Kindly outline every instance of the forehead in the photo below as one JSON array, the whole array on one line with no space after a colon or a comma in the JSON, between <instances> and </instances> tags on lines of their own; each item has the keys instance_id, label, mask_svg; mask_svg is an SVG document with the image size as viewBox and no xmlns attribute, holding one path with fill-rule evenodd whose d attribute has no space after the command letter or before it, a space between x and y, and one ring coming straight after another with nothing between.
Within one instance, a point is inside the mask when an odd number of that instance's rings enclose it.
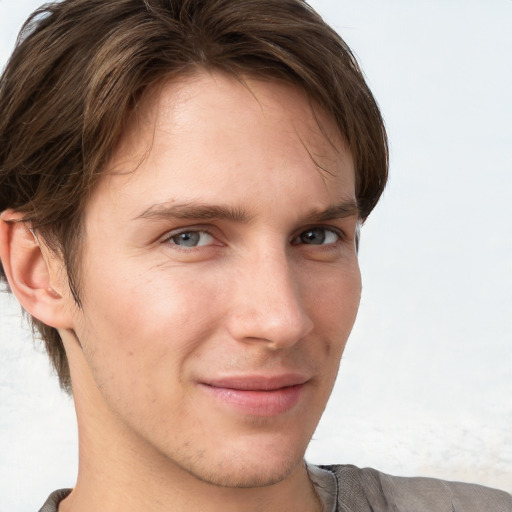
<instances>
[{"instance_id":1,"label":"forehead","mask_svg":"<svg viewBox=\"0 0 512 512\"><path fill-rule=\"evenodd\" d=\"M254 188L262 193L282 185L284 181L297 187L311 187L311 180L335 193L354 195L354 175L351 155L333 120L299 88L282 82L245 77L237 78L218 73L201 73L168 82L148 90L133 112L125 134L110 161L98 189L92 197L108 193L112 201L128 187L138 188L140 194L163 202L173 189L194 199L194 188L202 200L209 200L208 195L222 192L224 201L242 197L241 190ZM347 165L352 170L346 173Z\"/></svg>"}]
</instances>

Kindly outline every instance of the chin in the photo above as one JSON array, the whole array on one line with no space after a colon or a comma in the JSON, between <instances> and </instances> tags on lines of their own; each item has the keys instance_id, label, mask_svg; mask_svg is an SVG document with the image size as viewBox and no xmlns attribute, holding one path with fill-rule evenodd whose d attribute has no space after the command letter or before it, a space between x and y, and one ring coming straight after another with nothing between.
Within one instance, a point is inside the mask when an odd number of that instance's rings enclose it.
<instances>
[{"instance_id":1,"label":"chin","mask_svg":"<svg viewBox=\"0 0 512 512\"><path fill-rule=\"evenodd\" d=\"M271 486L283 481L294 472L298 465L302 460L302 456L299 460L284 465L278 463L270 468L268 465L254 466L250 467L229 462L229 467L217 468L214 472L209 468L198 468L190 473L197 479L217 487L230 488L243 488L247 489Z\"/></svg>"},{"instance_id":2,"label":"chin","mask_svg":"<svg viewBox=\"0 0 512 512\"><path fill-rule=\"evenodd\" d=\"M211 454L204 453L199 457L182 466L189 474L199 480L218 487L231 488L254 488L272 486L287 479L303 462L304 450L291 449L287 452L280 448L270 447L266 449L261 448L253 453L248 453L228 447L223 454L217 457L212 457Z\"/></svg>"}]
</instances>

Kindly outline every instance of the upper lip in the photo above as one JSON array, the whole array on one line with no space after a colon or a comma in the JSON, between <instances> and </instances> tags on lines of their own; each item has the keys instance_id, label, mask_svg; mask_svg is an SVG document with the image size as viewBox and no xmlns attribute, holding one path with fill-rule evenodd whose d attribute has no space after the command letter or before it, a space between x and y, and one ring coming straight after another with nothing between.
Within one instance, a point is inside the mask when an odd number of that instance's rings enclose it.
<instances>
[{"instance_id":1,"label":"upper lip","mask_svg":"<svg viewBox=\"0 0 512 512\"><path fill-rule=\"evenodd\" d=\"M310 379L306 376L295 373L286 373L288 374L270 375L255 375L229 376L205 380L202 383L206 385L219 388L232 389L246 391L270 391L303 384Z\"/></svg>"}]
</instances>

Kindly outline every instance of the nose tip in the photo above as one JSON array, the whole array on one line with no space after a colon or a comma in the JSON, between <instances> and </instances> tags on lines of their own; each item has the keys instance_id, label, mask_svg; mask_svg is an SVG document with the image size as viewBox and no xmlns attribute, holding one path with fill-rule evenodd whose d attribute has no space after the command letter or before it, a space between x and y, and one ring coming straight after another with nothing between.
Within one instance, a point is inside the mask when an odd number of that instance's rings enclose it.
<instances>
[{"instance_id":1,"label":"nose tip","mask_svg":"<svg viewBox=\"0 0 512 512\"><path fill-rule=\"evenodd\" d=\"M273 314L269 315L268 314L256 319L257 325L255 332L256 336L245 337L248 339L257 339L266 342L269 348L277 349L286 348L292 346L307 335L312 329L313 325L310 319L302 313L298 314L290 315L286 308L278 308Z\"/></svg>"},{"instance_id":2,"label":"nose tip","mask_svg":"<svg viewBox=\"0 0 512 512\"><path fill-rule=\"evenodd\" d=\"M252 310L235 316L230 329L232 336L241 341L262 341L266 343L269 348L278 349L290 347L306 336L313 329L313 324L309 317L301 311L291 312L289 308L284 304L276 305L271 312L271 308L269 304L262 304L257 308L251 308Z\"/></svg>"},{"instance_id":3,"label":"nose tip","mask_svg":"<svg viewBox=\"0 0 512 512\"><path fill-rule=\"evenodd\" d=\"M267 264L265 271L254 272L245 278L243 283L238 283L238 299L230 315L229 328L231 335L239 341L260 341L265 342L267 348L275 350L292 346L311 332L313 328L313 323L305 308L305 298L301 292L298 280L294 278L287 266L280 265L270 272Z\"/></svg>"}]
</instances>

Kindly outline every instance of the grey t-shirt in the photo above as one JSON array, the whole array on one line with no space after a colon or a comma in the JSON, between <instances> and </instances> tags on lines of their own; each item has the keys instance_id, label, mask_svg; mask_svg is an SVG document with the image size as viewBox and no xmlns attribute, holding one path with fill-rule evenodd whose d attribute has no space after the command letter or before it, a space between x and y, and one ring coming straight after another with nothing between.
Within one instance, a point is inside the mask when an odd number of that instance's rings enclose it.
<instances>
[{"instance_id":1,"label":"grey t-shirt","mask_svg":"<svg viewBox=\"0 0 512 512\"><path fill-rule=\"evenodd\" d=\"M309 476L322 503L324 512L512 512L512 495L505 492L477 485L426 478L416 478L394 477L369 468L362 469L348 465L319 466L307 465ZM57 512L59 503L70 493L70 488L53 492L39 512Z\"/></svg>"},{"instance_id":2,"label":"grey t-shirt","mask_svg":"<svg viewBox=\"0 0 512 512\"><path fill-rule=\"evenodd\" d=\"M451 482L430 478L412 478L391 476L370 468L361 469L350 465L319 466L326 473L320 473L320 484L323 488L324 495L336 492L335 509L324 497L324 512L512 512L512 496L506 492L477 485L457 482ZM319 486L310 471L311 478L315 486ZM335 478L336 482L333 488L331 475Z\"/></svg>"}]
</instances>

